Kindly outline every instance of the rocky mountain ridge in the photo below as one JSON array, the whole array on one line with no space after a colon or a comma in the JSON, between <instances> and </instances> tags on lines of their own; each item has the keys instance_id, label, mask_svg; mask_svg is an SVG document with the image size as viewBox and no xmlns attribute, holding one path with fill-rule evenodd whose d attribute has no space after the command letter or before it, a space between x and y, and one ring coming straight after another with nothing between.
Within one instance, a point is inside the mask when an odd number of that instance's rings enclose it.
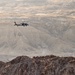
<instances>
[{"instance_id":1,"label":"rocky mountain ridge","mask_svg":"<svg viewBox=\"0 0 75 75\"><path fill-rule=\"evenodd\" d=\"M14 59L10 61L5 63L1 61L0 62L0 75L75 75L75 57L62 57L51 55L49 56L42 56L30 58L26 56L21 56L17 57Z\"/></svg>"}]
</instances>

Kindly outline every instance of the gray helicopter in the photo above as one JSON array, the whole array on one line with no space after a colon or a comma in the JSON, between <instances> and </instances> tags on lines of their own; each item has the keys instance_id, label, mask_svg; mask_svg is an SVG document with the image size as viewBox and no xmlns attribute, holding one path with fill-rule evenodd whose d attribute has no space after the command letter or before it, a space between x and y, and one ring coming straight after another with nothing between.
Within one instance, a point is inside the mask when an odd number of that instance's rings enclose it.
<instances>
[{"instance_id":1,"label":"gray helicopter","mask_svg":"<svg viewBox=\"0 0 75 75\"><path fill-rule=\"evenodd\" d=\"M14 26L28 26L30 24L24 23L17 24L15 21L14 24L15 22Z\"/></svg>"}]
</instances>

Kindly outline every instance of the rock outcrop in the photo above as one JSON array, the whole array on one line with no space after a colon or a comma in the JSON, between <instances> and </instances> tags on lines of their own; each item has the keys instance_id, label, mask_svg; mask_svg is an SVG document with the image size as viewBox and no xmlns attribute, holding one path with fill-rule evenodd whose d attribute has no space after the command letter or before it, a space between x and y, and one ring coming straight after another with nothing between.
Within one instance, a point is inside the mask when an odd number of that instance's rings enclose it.
<instances>
[{"instance_id":1,"label":"rock outcrop","mask_svg":"<svg viewBox=\"0 0 75 75\"><path fill-rule=\"evenodd\" d=\"M26 56L21 56L17 57L9 62L7 62L5 63L0 61L0 75L75 75L75 58L73 57L60 57L52 55L48 56L43 56L30 58Z\"/></svg>"}]
</instances>

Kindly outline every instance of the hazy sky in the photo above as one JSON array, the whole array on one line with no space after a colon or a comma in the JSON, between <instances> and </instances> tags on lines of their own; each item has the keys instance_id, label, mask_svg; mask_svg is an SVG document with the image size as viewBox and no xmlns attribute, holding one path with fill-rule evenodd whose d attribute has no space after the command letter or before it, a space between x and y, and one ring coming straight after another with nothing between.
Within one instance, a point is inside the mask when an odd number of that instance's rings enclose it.
<instances>
[{"instance_id":1,"label":"hazy sky","mask_svg":"<svg viewBox=\"0 0 75 75\"><path fill-rule=\"evenodd\" d=\"M55 16L62 15L66 15L74 17L75 7L75 0L0 0L0 16L1 18L10 17L20 17L18 18L22 17L26 18L34 16L34 17L37 16Z\"/></svg>"}]
</instances>

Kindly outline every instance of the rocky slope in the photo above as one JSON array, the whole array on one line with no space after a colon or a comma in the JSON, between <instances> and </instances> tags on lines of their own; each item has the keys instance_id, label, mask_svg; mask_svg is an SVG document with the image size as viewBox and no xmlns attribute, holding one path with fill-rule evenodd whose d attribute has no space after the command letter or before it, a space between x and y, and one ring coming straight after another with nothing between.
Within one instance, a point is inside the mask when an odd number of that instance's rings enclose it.
<instances>
[{"instance_id":1,"label":"rocky slope","mask_svg":"<svg viewBox=\"0 0 75 75\"><path fill-rule=\"evenodd\" d=\"M52 55L48 56L46 56L36 57L30 58L26 56L21 56L17 57L14 59L8 62L4 63L5 62L0 62L0 75L75 75L75 58L73 57L60 57Z\"/></svg>"}]
</instances>

